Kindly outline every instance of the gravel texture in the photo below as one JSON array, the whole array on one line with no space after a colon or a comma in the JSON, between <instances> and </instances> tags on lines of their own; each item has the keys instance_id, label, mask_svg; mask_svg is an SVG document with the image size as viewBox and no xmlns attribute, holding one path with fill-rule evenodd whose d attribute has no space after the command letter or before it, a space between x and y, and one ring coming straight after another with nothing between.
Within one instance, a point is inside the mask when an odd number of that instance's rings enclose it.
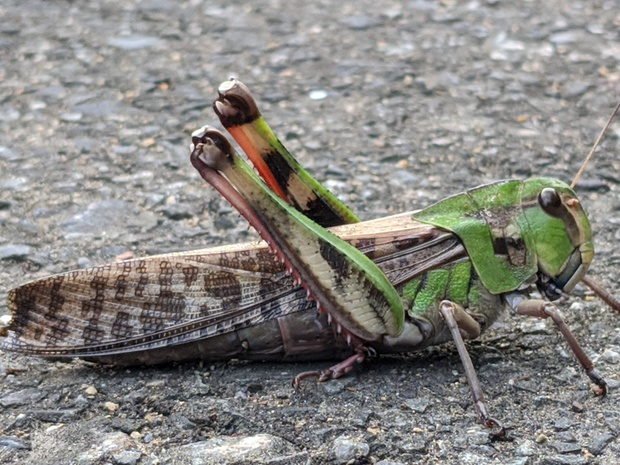
<instances>
[{"instance_id":1,"label":"gravel texture","mask_svg":"<svg viewBox=\"0 0 620 465\"><path fill-rule=\"evenodd\" d=\"M571 180L620 95L620 4L616 1L436 1L246 2L149 0L88 2L5 0L0 7L0 314L5 312L8 289L47 275L107 262L128 250L139 256L246 240L255 236L233 210L202 182L188 162L189 133L204 124L217 122L210 108L220 82L234 74L252 89L266 118L292 152L365 219L418 208L468 187L499 179L542 175ZM487 431L477 423L457 353L450 344L412 355L374 359L344 379L321 385L308 382L300 393L289 387L295 373L329 364L191 363L174 366L123 369L0 354L0 462L7 464L231 464L408 463L545 465L618 463L620 452L619 362L620 316L580 287L563 307L571 327L610 384L609 396L599 399L550 323L507 316L469 347L492 413L510 427L511 442L490 442ZM616 295L620 234L620 122L615 123L578 189L595 231L597 256L590 273Z\"/></svg>"}]
</instances>

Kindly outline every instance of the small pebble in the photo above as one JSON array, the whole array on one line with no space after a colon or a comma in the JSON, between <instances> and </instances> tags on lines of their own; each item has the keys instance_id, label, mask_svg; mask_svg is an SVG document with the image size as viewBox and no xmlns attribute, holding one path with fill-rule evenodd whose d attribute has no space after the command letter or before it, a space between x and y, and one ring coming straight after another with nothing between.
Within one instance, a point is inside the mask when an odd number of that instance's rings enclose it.
<instances>
[{"instance_id":1,"label":"small pebble","mask_svg":"<svg viewBox=\"0 0 620 465\"><path fill-rule=\"evenodd\" d=\"M406 406L413 411L419 414L425 413L428 408L431 404L431 401L427 398L416 398L414 399L409 399L405 401Z\"/></svg>"},{"instance_id":2,"label":"small pebble","mask_svg":"<svg viewBox=\"0 0 620 465\"><path fill-rule=\"evenodd\" d=\"M82 119L83 114L76 112L72 113L64 113L60 115L59 119L64 122L76 122Z\"/></svg>"},{"instance_id":3,"label":"small pebble","mask_svg":"<svg viewBox=\"0 0 620 465\"><path fill-rule=\"evenodd\" d=\"M507 463L507 465L528 465L529 461L530 463L529 457L522 457L514 459L510 462Z\"/></svg>"},{"instance_id":4,"label":"small pebble","mask_svg":"<svg viewBox=\"0 0 620 465\"><path fill-rule=\"evenodd\" d=\"M0 260L8 260L23 259L31 253L31 247L25 244L7 244L0 247Z\"/></svg>"},{"instance_id":5,"label":"small pebble","mask_svg":"<svg viewBox=\"0 0 620 465\"><path fill-rule=\"evenodd\" d=\"M45 429L45 432L48 433L53 432L60 429L64 427L64 424L60 423L61 424L55 424L50 426Z\"/></svg>"},{"instance_id":6,"label":"small pebble","mask_svg":"<svg viewBox=\"0 0 620 465\"><path fill-rule=\"evenodd\" d=\"M35 388L28 388L15 392L10 393L0 398L0 406L5 408L23 406L21 405L33 404L37 402L45 395L44 392L39 389Z\"/></svg>"},{"instance_id":7,"label":"small pebble","mask_svg":"<svg viewBox=\"0 0 620 465\"><path fill-rule=\"evenodd\" d=\"M536 455L537 451L536 446L531 440L526 440L516 449L515 454L522 457L527 457Z\"/></svg>"},{"instance_id":8,"label":"small pebble","mask_svg":"<svg viewBox=\"0 0 620 465\"><path fill-rule=\"evenodd\" d=\"M608 363L613 364L617 364L620 360L620 353L611 349L605 349L602 355L601 354L601 359Z\"/></svg>"},{"instance_id":9,"label":"small pebble","mask_svg":"<svg viewBox=\"0 0 620 465\"><path fill-rule=\"evenodd\" d=\"M20 440L16 437L8 436L0 436L0 450L5 449L9 450L30 449L29 445L25 442Z\"/></svg>"},{"instance_id":10,"label":"small pebble","mask_svg":"<svg viewBox=\"0 0 620 465\"><path fill-rule=\"evenodd\" d=\"M309 92L309 98L312 100L320 100L324 99L328 96L328 92L326 90L320 89L318 90L313 90Z\"/></svg>"},{"instance_id":11,"label":"small pebble","mask_svg":"<svg viewBox=\"0 0 620 465\"><path fill-rule=\"evenodd\" d=\"M581 456L577 455L567 454L569 455L557 455L545 457L541 463L544 465L586 465L589 463L587 459Z\"/></svg>"},{"instance_id":12,"label":"small pebble","mask_svg":"<svg viewBox=\"0 0 620 465\"><path fill-rule=\"evenodd\" d=\"M125 450L112 454L115 465L136 465L142 454L140 451L134 450Z\"/></svg>"},{"instance_id":13,"label":"small pebble","mask_svg":"<svg viewBox=\"0 0 620 465\"><path fill-rule=\"evenodd\" d=\"M107 410L111 412L115 412L118 410L119 406L119 404L112 402L108 402L110 401L106 402L105 402L104 406Z\"/></svg>"},{"instance_id":14,"label":"small pebble","mask_svg":"<svg viewBox=\"0 0 620 465\"><path fill-rule=\"evenodd\" d=\"M333 445L332 449L337 463L344 464L366 457L369 454L370 448L367 443L346 437L342 436L335 439Z\"/></svg>"},{"instance_id":15,"label":"small pebble","mask_svg":"<svg viewBox=\"0 0 620 465\"><path fill-rule=\"evenodd\" d=\"M554 425L554 429L557 431L564 431L568 429L574 425L573 421L566 417L561 417L556 421Z\"/></svg>"},{"instance_id":16,"label":"small pebble","mask_svg":"<svg viewBox=\"0 0 620 465\"><path fill-rule=\"evenodd\" d=\"M339 22L344 25L353 30L367 30L367 29L379 26L381 23L381 19L377 17L359 14L360 15L354 15L342 17Z\"/></svg>"},{"instance_id":17,"label":"small pebble","mask_svg":"<svg viewBox=\"0 0 620 465\"><path fill-rule=\"evenodd\" d=\"M556 442L549 444L554 448L555 448L558 453L563 454L577 453L581 451L581 447L578 443L570 442Z\"/></svg>"},{"instance_id":18,"label":"small pebble","mask_svg":"<svg viewBox=\"0 0 620 465\"><path fill-rule=\"evenodd\" d=\"M578 413L582 413L584 410L584 405L576 401L572 403L571 410L574 412Z\"/></svg>"},{"instance_id":19,"label":"small pebble","mask_svg":"<svg viewBox=\"0 0 620 465\"><path fill-rule=\"evenodd\" d=\"M592 442L590 447L590 451L595 455L600 455L607 446L614 440L615 436L609 432L605 431L604 432L600 432L593 435Z\"/></svg>"},{"instance_id":20,"label":"small pebble","mask_svg":"<svg viewBox=\"0 0 620 465\"><path fill-rule=\"evenodd\" d=\"M94 396L98 394L98 390L94 387L96 386L89 385L84 391L86 395L90 396Z\"/></svg>"},{"instance_id":21,"label":"small pebble","mask_svg":"<svg viewBox=\"0 0 620 465\"><path fill-rule=\"evenodd\" d=\"M158 44L161 41L156 37L145 36L137 35L130 36L120 36L112 38L108 41L108 44L114 47L124 50L135 50L152 47Z\"/></svg>"},{"instance_id":22,"label":"small pebble","mask_svg":"<svg viewBox=\"0 0 620 465\"><path fill-rule=\"evenodd\" d=\"M577 442L577 440L573 433L569 431L561 431L560 433L559 431L555 437L560 441L567 442Z\"/></svg>"}]
</instances>

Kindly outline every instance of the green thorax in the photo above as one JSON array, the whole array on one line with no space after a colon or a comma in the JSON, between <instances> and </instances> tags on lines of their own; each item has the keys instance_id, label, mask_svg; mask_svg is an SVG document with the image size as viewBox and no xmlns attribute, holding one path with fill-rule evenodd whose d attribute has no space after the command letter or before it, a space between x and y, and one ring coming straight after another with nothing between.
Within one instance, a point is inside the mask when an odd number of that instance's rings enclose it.
<instances>
[{"instance_id":1,"label":"green thorax","mask_svg":"<svg viewBox=\"0 0 620 465\"><path fill-rule=\"evenodd\" d=\"M478 303L478 288L471 285L475 277L472 274L471 260L463 259L437 269L426 272L424 276L410 281L405 285L402 292L405 299L411 303L408 313L411 317L427 314L430 309L437 311L439 302L446 299L465 308L475 307Z\"/></svg>"},{"instance_id":2,"label":"green thorax","mask_svg":"<svg viewBox=\"0 0 620 465\"><path fill-rule=\"evenodd\" d=\"M495 294L513 291L540 271L551 276L559 274L575 248L568 236L564 222L547 214L541 209L537 199L542 189L550 187L565 195L574 197L574 192L564 183L555 179L534 178L526 181L507 180L481 186L450 197L414 214L415 220L448 230L456 234L463 243L478 275L486 289ZM585 221L584 228L590 229L584 214L580 221Z\"/></svg>"}]
</instances>

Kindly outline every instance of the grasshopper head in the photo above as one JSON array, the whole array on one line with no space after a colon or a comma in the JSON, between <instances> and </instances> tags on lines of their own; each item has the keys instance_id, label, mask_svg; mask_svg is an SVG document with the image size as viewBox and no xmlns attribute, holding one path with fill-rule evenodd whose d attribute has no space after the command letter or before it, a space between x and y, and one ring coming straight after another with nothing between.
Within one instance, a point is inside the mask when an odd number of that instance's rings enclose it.
<instances>
[{"instance_id":1,"label":"grasshopper head","mask_svg":"<svg viewBox=\"0 0 620 465\"><path fill-rule=\"evenodd\" d=\"M553 300L559 297L562 291L569 293L584 276L593 258L594 252L591 227L588 218L574 192L567 184L557 180L535 178L525 181L523 196L523 209L532 237L538 263L539 288L547 297Z\"/></svg>"}]
</instances>

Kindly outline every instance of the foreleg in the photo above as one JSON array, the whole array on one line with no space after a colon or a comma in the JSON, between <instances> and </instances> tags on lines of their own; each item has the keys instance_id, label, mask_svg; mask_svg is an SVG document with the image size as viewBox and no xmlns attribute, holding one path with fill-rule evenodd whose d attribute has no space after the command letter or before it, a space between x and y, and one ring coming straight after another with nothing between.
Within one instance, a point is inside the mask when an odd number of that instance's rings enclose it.
<instances>
[{"instance_id":1,"label":"foreleg","mask_svg":"<svg viewBox=\"0 0 620 465\"><path fill-rule=\"evenodd\" d=\"M604 396L607 392L607 384L603 377L596 371L592 362L566 324L559 310L553 303L541 300L522 300L513 307L517 314L542 318L551 318L560 332L566 340L571 350L590 379L598 386L599 390L597 394Z\"/></svg>"}]
</instances>

